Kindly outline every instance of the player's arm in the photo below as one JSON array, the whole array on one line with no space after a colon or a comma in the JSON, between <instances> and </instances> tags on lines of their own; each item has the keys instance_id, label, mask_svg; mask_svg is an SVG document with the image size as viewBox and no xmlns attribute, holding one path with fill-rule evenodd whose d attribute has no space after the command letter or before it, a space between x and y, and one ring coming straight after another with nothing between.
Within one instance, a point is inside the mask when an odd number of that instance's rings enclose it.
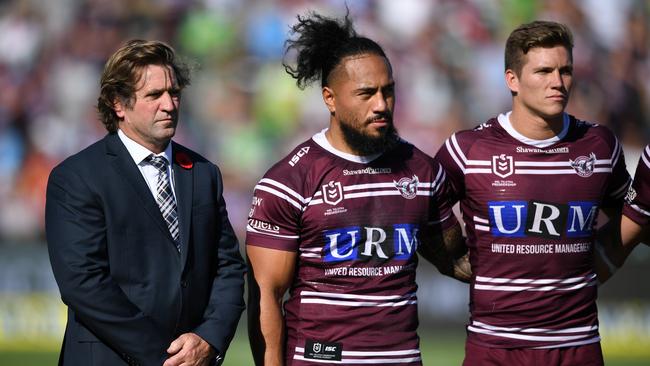
<instances>
[{"instance_id":1,"label":"player's arm","mask_svg":"<svg viewBox=\"0 0 650 366\"><path fill-rule=\"evenodd\" d=\"M431 227L423 232L423 244L418 249L420 255L430 262L443 274L467 283L471 280L472 274L468 256L468 250L459 224L455 223L454 225L444 230L440 230L439 227Z\"/></svg>"},{"instance_id":2,"label":"player's arm","mask_svg":"<svg viewBox=\"0 0 650 366\"><path fill-rule=\"evenodd\" d=\"M249 275L248 327L250 344L255 364L269 366L284 365L285 331L284 319L282 312L282 301L285 293L289 287L294 275L296 264L297 253L292 251L285 251L266 248L247 244L246 248L249 265Z\"/></svg>"},{"instance_id":3,"label":"player's arm","mask_svg":"<svg viewBox=\"0 0 650 366\"><path fill-rule=\"evenodd\" d=\"M610 219L606 224L601 227L596 234L594 263L596 272L598 279L601 284L608 280L623 264L625 260L636 244L632 244L632 238L640 234L640 232L635 234L632 224L637 225L621 214L621 208L606 208L601 211ZM622 220L627 220L624 224ZM623 228L625 224L625 234Z\"/></svg>"}]
</instances>

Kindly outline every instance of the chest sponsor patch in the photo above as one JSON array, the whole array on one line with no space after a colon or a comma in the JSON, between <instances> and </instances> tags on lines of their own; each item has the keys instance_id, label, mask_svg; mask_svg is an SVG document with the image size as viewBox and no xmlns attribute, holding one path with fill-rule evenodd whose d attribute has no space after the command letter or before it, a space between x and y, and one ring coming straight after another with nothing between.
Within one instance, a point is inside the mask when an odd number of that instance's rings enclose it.
<instances>
[{"instance_id":1,"label":"chest sponsor patch","mask_svg":"<svg viewBox=\"0 0 650 366\"><path fill-rule=\"evenodd\" d=\"M316 340L311 339L307 339L305 345L304 358L309 359L340 361L342 360L342 343L324 342Z\"/></svg>"}]
</instances>

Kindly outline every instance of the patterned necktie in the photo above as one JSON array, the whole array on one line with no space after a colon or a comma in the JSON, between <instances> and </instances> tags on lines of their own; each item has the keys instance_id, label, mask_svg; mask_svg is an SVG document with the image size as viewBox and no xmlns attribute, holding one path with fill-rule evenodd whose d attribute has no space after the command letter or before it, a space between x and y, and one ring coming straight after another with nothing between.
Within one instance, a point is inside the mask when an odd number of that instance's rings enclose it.
<instances>
[{"instance_id":1,"label":"patterned necktie","mask_svg":"<svg viewBox=\"0 0 650 366\"><path fill-rule=\"evenodd\" d=\"M167 225L178 251L180 252L179 233L179 227L176 203L172 191L167 169L168 160L161 156L150 155L148 158L149 163L153 166L158 169L158 177L156 189L156 200L162 215Z\"/></svg>"}]
</instances>

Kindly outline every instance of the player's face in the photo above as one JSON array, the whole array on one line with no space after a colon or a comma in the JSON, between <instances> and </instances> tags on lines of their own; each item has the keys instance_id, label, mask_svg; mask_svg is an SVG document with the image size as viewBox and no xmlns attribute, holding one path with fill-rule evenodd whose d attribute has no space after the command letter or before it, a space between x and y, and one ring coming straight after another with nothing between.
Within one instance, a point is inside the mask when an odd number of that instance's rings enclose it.
<instances>
[{"instance_id":1,"label":"player's face","mask_svg":"<svg viewBox=\"0 0 650 366\"><path fill-rule=\"evenodd\" d=\"M169 66L149 65L143 68L132 106L127 106L118 101L115 108L117 116L122 119L119 124L119 128L129 137L143 146L156 153L162 152L174 135L178 120L178 111L180 100L180 90L174 73Z\"/></svg>"},{"instance_id":2,"label":"player's face","mask_svg":"<svg viewBox=\"0 0 650 366\"><path fill-rule=\"evenodd\" d=\"M547 48L539 47L530 49L524 57L524 63L520 75L511 70L506 71L506 80L511 91L515 92L516 96L513 100L514 108L520 108L528 113L546 120L551 120L559 118L563 112L568 102L573 80L573 67L571 53L562 45Z\"/></svg>"},{"instance_id":3,"label":"player's face","mask_svg":"<svg viewBox=\"0 0 650 366\"><path fill-rule=\"evenodd\" d=\"M391 67L383 56L371 54L366 54L347 58L343 62L341 73L336 79L332 86L335 94L333 111L335 119L339 125L347 144L354 150L362 154L366 154L383 151L385 146L396 133L393 124L393 113L395 101L394 84Z\"/></svg>"}]
</instances>

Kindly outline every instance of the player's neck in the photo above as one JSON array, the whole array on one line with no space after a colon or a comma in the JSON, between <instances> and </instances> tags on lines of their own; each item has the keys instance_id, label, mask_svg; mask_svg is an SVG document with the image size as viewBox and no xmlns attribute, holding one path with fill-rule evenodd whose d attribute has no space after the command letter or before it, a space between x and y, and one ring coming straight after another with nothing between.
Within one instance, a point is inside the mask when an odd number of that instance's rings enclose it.
<instances>
[{"instance_id":1,"label":"player's neck","mask_svg":"<svg viewBox=\"0 0 650 366\"><path fill-rule=\"evenodd\" d=\"M546 118L529 112L521 108L516 108L513 105L513 110L510 116L510 122L512 126L517 132L526 137L535 140L545 140L560 135L564 127L563 113L553 118Z\"/></svg>"},{"instance_id":2,"label":"player's neck","mask_svg":"<svg viewBox=\"0 0 650 366\"><path fill-rule=\"evenodd\" d=\"M343 133L340 129L337 123L330 122L330 125L325 134L326 137L331 146L338 151L349 154L359 156L358 152L354 150L346 143L344 138Z\"/></svg>"}]
</instances>

